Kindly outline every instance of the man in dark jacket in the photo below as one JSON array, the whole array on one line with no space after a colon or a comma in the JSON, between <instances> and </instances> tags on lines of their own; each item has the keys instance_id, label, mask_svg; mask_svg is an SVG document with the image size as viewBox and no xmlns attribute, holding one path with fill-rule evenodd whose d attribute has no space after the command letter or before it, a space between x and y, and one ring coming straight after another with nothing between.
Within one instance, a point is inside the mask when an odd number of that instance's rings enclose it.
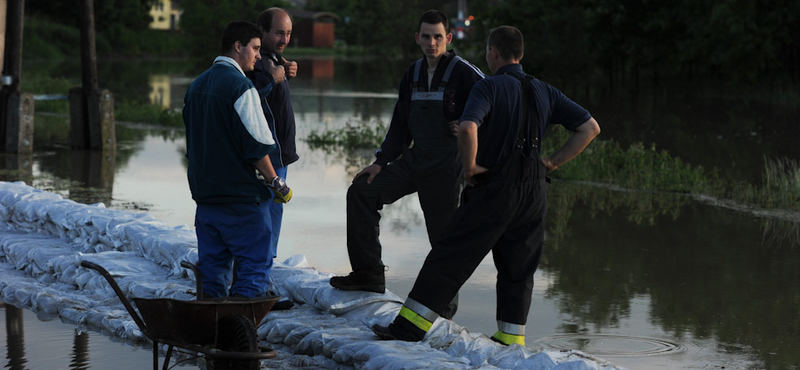
<instances>
[{"instance_id":1,"label":"man in dark jacket","mask_svg":"<svg viewBox=\"0 0 800 370\"><path fill-rule=\"evenodd\" d=\"M399 95L387 135L376 155L375 162L357 173L347 195L347 245L352 271L348 276L331 277L330 285L341 290L360 290L385 293L384 265L381 259L381 245L378 238L379 232L380 208L417 191L425 219L429 240L435 241L458 204L458 197L461 187L461 170L456 141L457 123L473 85L484 76L479 70L447 48L452 39L446 14L432 9L421 16L415 38L425 57L410 65L401 81ZM456 309L454 300L445 317L452 317Z\"/></svg>"},{"instance_id":2,"label":"man in dark jacket","mask_svg":"<svg viewBox=\"0 0 800 370\"><path fill-rule=\"evenodd\" d=\"M292 27L292 21L289 15L281 8L269 8L261 13L258 18L257 24L262 32L261 60L257 62L253 70L245 74L254 84L259 93L261 104L266 115L271 115L273 119L269 120L271 133L278 148L270 154L270 159L277 175L286 180L288 173L288 166L299 159L296 149L295 137L296 133L295 118L289 92L289 79L297 76L297 63L293 61L288 61L281 55L291 39ZM277 257L277 246L281 229L284 207L283 203L273 202L268 205L269 215L268 222L272 232L269 248L272 258Z\"/></svg>"},{"instance_id":3,"label":"man in dark jacket","mask_svg":"<svg viewBox=\"0 0 800 370\"><path fill-rule=\"evenodd\" d=\"M544 223L546 199L545 175L577 156L600 132L599 125L587 111L550 85L525 74L520 64L524 50L523 36L517 28L502 25L491 32L487 44L486 59L493 76L478 82L472 91L460 122L458 141L467 186L462 195L462 202L426 259L414 285L398 315L389 327L374 325L373 330L381 339L422 340L437 318L445 313L449 302L488 253L492 252L497 272L497 331L491 339L504 344L525 344L525 326L531 302L534 275L541 256L544 239ZM547 127L554 124L561 125L573 132L567 141L549 157L540 158L540 141Z\"/></svg>"}]
</instances>

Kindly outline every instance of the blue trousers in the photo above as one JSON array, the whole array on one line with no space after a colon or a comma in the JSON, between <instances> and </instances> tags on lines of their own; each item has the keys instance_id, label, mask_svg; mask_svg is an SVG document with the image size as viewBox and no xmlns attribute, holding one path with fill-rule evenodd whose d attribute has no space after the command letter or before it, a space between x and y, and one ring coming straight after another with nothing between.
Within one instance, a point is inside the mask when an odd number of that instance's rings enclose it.
<instances>
[{"instance_id":1,"label":"blue trousers","mask_svg":"<svg viewBox=\"0 0 800 370\"><path fill-rule=\"evenodd\" d=\"M268 214L265 222L271 225L272 234L269 248L271 258L276 258L277 254L277 247L281 229L284 204L272 201L268 202ZM277 175L285 180L288 172L288 167L278 167L274 169ZM274 192L270 189L271 193L274 199Z\"/></svg>"},{"instance_id":2,"label":"blue trousers","mask_svg":"<svg viewBox=\"0 0 800 370\"><path fill-rule=\"evenodd\" d=\"M267 223L269 201L261 203L247 203L197 204L195 225L198 242L199 267L202 278L204 295L210 298L239 294L248 297L258 297L266 295L269 277L273 262L268 248L271 238L271 224ZM228 292L228 285L234 256L238 261L236 279Z\"/></svg>"}]
</instances>

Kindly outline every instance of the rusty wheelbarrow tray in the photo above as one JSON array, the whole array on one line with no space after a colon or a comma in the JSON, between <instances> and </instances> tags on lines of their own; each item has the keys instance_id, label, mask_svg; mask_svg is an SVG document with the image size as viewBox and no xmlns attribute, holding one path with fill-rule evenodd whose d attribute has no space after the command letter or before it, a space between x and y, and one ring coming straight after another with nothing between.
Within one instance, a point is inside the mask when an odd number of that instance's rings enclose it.
<instances>
[{"instance_id":1,"label":"rusty wheelbarrow tray","mask_svg":"<svg viewBox=\"0 0 800 370\"><path fill-rule=\"evenodd\" d=\"M259 369L259 360L276 357L276 350L260 347L256 338L255 328L279 298L278 296L241 300L202 300L188 301L160 298L156 299L134 298L138 313L109 272L99 265L89 261L82 261L81 266L97 271L106 279L139 328L153 343L153 369L158 370L158 343L169 345L163 365L164 370L168 369L169 362L174 348L182 348L195 353L206 355L212 364L212 368ZM201 285L196 266L187 262L181 262L182 266L190 268L195 272L198 289ZM202 290L198 290L198 296L202 299Z\"/></svg>"}]
</instances>

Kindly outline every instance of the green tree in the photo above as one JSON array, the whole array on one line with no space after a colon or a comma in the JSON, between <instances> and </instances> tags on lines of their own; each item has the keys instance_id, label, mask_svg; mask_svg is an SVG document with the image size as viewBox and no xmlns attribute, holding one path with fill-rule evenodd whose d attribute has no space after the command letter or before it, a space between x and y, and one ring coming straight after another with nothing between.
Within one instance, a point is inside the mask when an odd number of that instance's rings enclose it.
<instances>
[{"instance_id":1,"label":"green tree","mask_svg":"<svg viewBox=\"0 0 800 370\"><path fill-rule=\"evenodd\" d=\"M96 38L96 47L99 55L175 54L180 44L173 41L178 35L148 29L152 18L149 13L152 6L161 0L93 0ZM25 47L31 54L26 53L26 57L47 58L78 55L80 48L79 27L82 19L80 2L63 0L27 0L26 5L26 25Z\"/></svg>"},{"instance_id":2,"label":"green tree","mask_svg":"<svg viewBox=\"0 0 800 370\"><path fill-rule=\"evenodd\" d=\"M471 4L476 14L479 33L485 38L489 29L502 24L517 26L526 37L526 58L523 63L529 71L559 78L578 80L585 84L587 79L602 77L610 88L619 83L638 86L640 74L652 75L652 81L657 82L661 76L678 76L749 87L754 83L770 84L792 82L796 87L800 62L800 2L785 0L682 0L671 2L662 2L651 0L618 0L572 1L544 0L533 2L518 0L476 0Z\"/></svg>"},{"instance_id":3,"label":"green tree","mask_svg":"<svg viewBox=\"0 0 800 370\"><path fill-rule=\"evenodd\" d=\"M704 70L717 72L721 77L731 79L735 82L753 82L763 77L774 77L769 72L778 70L787 71L792 60L781 60L781 55L792 49L796 58L798 47L797 41L798 17L800 6L797 2L778 0L769 1L737 0L713 1L707 0L696 2L687 1L685 5L694 11L685 15L686 25L688 32L686 39L680 40L678 54L682 56L680 63L699 63Z\"/></svg>"},{"instance_id":4,"label":"green tree","mask_svg":"<svg viewBox=\"0 0 800 370\"><path fill-rule=\"evenodd\" d=\"M152 6L161 0L94 0L94 16L96 33L110 33L117 36L124 30L142 30L148 28L152 18L149 13ZM26 0L25 10L27 15L44 17L60 24L78 27L81 21L81 3L74 0Z\"/></svg>"},{"instance_id":5,"label":"green tree","mask_svg":"<svg viewBox=\"0 0 800 370\"><path fill-rule=\"evenodd\" d=\"M337 26L338 37L344 40L348 45L357 49L362 48L369 53L379 55L383 58L399 58L408 59L419 55L419 49L414 40L414 32L418 31L417 25L420 15L427 10L432 9L441 10L451 18L455 16L455 2L443 0L424 1L420 0L397 1L393 0L317 0L307 4L310 10L334 12L343 19L341 27Z\"/></svg>"}]
</instances>

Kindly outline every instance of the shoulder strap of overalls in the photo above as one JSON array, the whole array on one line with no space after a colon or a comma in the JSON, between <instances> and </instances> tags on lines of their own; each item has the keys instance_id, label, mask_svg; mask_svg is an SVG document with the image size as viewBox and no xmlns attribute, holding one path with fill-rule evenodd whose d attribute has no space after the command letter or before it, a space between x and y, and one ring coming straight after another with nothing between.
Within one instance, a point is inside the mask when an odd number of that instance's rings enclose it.
<instances>
[{"instance_id":1,"label":"shoulder strap of overalls","mask_svg":"<svg viewBox=\"0 0 800 370\"><path fill-rule=\"evenodd\" d=\"M439 86L438 91L444 91L448 83L453 70L458 61L463 60L458 56L454 56L448 64ZM412 83L412 91L417 91L419 84L419 78L420 72L422 65L422 58L415 63L414 72Z\"/></svg>"},{"instance_id":2,"label":"shoulder strap of overalls","mask_svg":"<svg viewBox=\"0 0 800 370\"><path fill-rule=\"evenodd\" d=\"M413 76L412 81L412 92L417 91L418 91L419 77L420 72L422 64L423 59L419 59L415 64Z\"/></svg>"},{"instance_id":3,"label":"shoulder strap of overalls","mask_svg":"<svg viewBox=\"0 0 800 370\"><path fill-rule=\"evenodd\" d=\"M438 91L444 91L447 86L453 70L455 66L458 62L463 59L458 56L454 56L449 63L446 69L441 81L440 80Z\"/></svg>"},{"instance_id":4,"label":"shoulder strap of overalls","mask_svg":"<svg viewBox=\"0 0 800 370\"><path fill-rule=\"evenodd\" d=\"M533 80L534 76L526 74L524 78L510 73L504 73L507 75L514 77L520 81L522 93L521 96L521 109L520 126L518 134L518 139L524 142L523 153L528 156L531 154L532 148L538 148L538 138L532 139L533 127L537 126L537 121L536 114L531 114L529 110L529 102L530 104L529 94L531 81ZM535 99L533 103L535 104Z\"/></svg>"}]
</instances>

